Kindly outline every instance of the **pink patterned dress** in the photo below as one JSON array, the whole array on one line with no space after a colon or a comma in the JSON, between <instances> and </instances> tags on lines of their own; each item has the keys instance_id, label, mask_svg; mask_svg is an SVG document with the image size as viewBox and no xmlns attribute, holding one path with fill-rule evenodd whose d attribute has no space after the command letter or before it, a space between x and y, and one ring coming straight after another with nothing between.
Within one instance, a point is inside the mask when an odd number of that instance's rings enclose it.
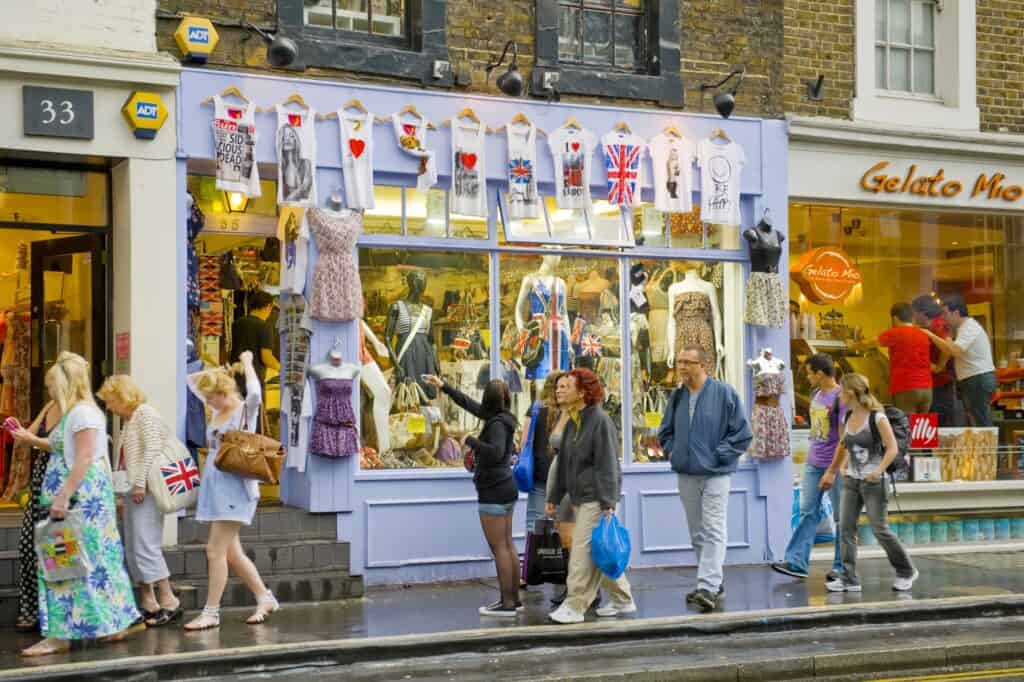
<instances>
[{"instance_id":1,"label":"pink patterned dress","mask_svg":"<svg viewBox=\"0 0 1024 682\"><path fill-rule=\"evenodd\" d=\"M757 459L774 459L787 457L791 454L789 429L783 408L781 407L779 397L785 390L785 375L781 373L761 373L754 377L754 386L755 402L752 413L752 424L754 439L749 452L751 457Z\"/></svg>"},{"instance_id":2,"label":"pink patterned dress","mask_svg":"<svg viewBox=\"0 0 1024 682\"><path fill-rule=\"evenodd\" d=\"M332 212L319 209L309 209L307 216L311 231L315 237L318 251L318 258L313 277L312 290L311 315L313 319L328 322L338 322L359 319L363 314L363 297L361 284L353 254L356 241L362 226L362 215L358 212L347 210Z\"/></svg>"}]
</instances>

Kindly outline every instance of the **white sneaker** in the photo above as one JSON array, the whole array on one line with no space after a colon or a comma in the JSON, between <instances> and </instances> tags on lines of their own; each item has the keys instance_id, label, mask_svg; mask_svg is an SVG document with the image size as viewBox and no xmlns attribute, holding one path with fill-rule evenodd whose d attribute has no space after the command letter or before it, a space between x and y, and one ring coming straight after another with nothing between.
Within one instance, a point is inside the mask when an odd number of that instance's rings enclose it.
<instances>
[{"instance_id":1,"label":"white sneaker","mask_svg":"<svg viewBox=\"0 0 1024 682\"><path fill-rule=\"evenodd\" d=\"M565 603L564 603L556 610L548 615L552 621L562 624L574 624L584 622L584 615L574 610Z\"/></svg>"},{"instance_id":2,"label":"white sneaker","mask_svg":"<svg viewBox=\"0 0 1024 682\"><path fill-rule=\"evenodd\" d=\"M606 605L595 610L598 617L615 617L621 615L635 614L637 610L634 600L624 604L617 604L613 601Z\"/></svg>"},{"instance_id":3,"label":"white sneaker","mask_svg":"<svg viewBox=\"0 0 1024 682\"><path fill-rule=\"evenodd\" d=\"M919 578L919 572L916 568L911 577L905 578L897 577L894 581L893 590L903 592L911 590L914 583Z\"/></svg>"},{"instance_id":4,"label":"white sneaker","mask_svg":"<svg viewBox=\"0 0 1024 682\"><path fill-rule=\"evenodd\" d=\"M826 583L826 589L831 592L861 592L863 587L859 584L850 584L846 583L841 579L836 579Z\"/></svg>"}]
</instances>

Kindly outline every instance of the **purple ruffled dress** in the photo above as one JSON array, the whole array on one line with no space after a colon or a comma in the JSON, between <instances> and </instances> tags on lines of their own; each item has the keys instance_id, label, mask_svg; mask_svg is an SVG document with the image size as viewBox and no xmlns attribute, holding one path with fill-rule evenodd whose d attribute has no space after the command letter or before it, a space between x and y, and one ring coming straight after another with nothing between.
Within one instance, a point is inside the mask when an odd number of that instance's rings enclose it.
<instances>
[{"instance_id":1,"label":"purple ruffled dress","mask_svg":"<svg viewBox=\"0 0 1024 682\"><path fill-rule=\"evenodd\" d=\"M360 451L359 437L356 427L356 419L352 405L352 395L355 384L354 379L320 379L317 383L317 405L312 427L310 451L314 454L330 457L341 457L357 455Z\"/></svg>"}]
</instances>

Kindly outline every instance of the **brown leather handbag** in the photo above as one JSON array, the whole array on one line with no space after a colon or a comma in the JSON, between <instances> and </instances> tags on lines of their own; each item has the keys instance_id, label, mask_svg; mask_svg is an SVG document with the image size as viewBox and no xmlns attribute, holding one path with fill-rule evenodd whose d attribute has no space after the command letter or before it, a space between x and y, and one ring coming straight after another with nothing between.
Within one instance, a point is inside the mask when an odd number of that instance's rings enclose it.
<instances>
[{"instance_id":1,"label":"brown leather handbag","mask_svg":"<svg viewBox=\"0 0 1024 682\"><path fill-rule=\"evenodd\" d=\"M248 432L247 427L247 408L243 407L244 412L242 428L223 433L214 463L218 469L249 479L254 479L263 483L274 485L279 484L281 471L285 458L285 452L280 442L264 435ZM264 427L262 431L267 432L264 415Z\"/></svg>"}]
</instances>

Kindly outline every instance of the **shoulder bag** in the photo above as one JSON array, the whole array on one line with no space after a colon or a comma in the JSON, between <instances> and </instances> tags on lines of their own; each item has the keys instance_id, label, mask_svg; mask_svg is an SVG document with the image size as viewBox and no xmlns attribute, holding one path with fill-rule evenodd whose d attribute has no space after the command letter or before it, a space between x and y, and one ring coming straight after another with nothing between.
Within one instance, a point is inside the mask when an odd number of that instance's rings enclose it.
<instances>
[{"instance_id":1,"label":"shoulder bag","mask_svg":"<svg viewBox=\"0 0 1024 682\"><path fill-rule=\"evenodd\" d=\"M284 450L280 442L269 437L248 431L248 409L243 404L243 428L226 432L221 438L214 464L220 470L249 479L254 479L263 483L275 485L279 483L281 470L285 457Z\"/></svg>"},{"instance_id":2,"label":"shoulder bag","mask_svg":"<svg viewBox=\"0 0 1024 682\"><path fill-rule=\"evenodd\" d=\"M196 460L182 442L174 436L169 427L162 421L160 422L165 434L163 446L153 459L147 475L147 492L153 495L155 504L161 512L168 514L197 505L200 481L200 471Z\"/></svg>"}]
</instances>

